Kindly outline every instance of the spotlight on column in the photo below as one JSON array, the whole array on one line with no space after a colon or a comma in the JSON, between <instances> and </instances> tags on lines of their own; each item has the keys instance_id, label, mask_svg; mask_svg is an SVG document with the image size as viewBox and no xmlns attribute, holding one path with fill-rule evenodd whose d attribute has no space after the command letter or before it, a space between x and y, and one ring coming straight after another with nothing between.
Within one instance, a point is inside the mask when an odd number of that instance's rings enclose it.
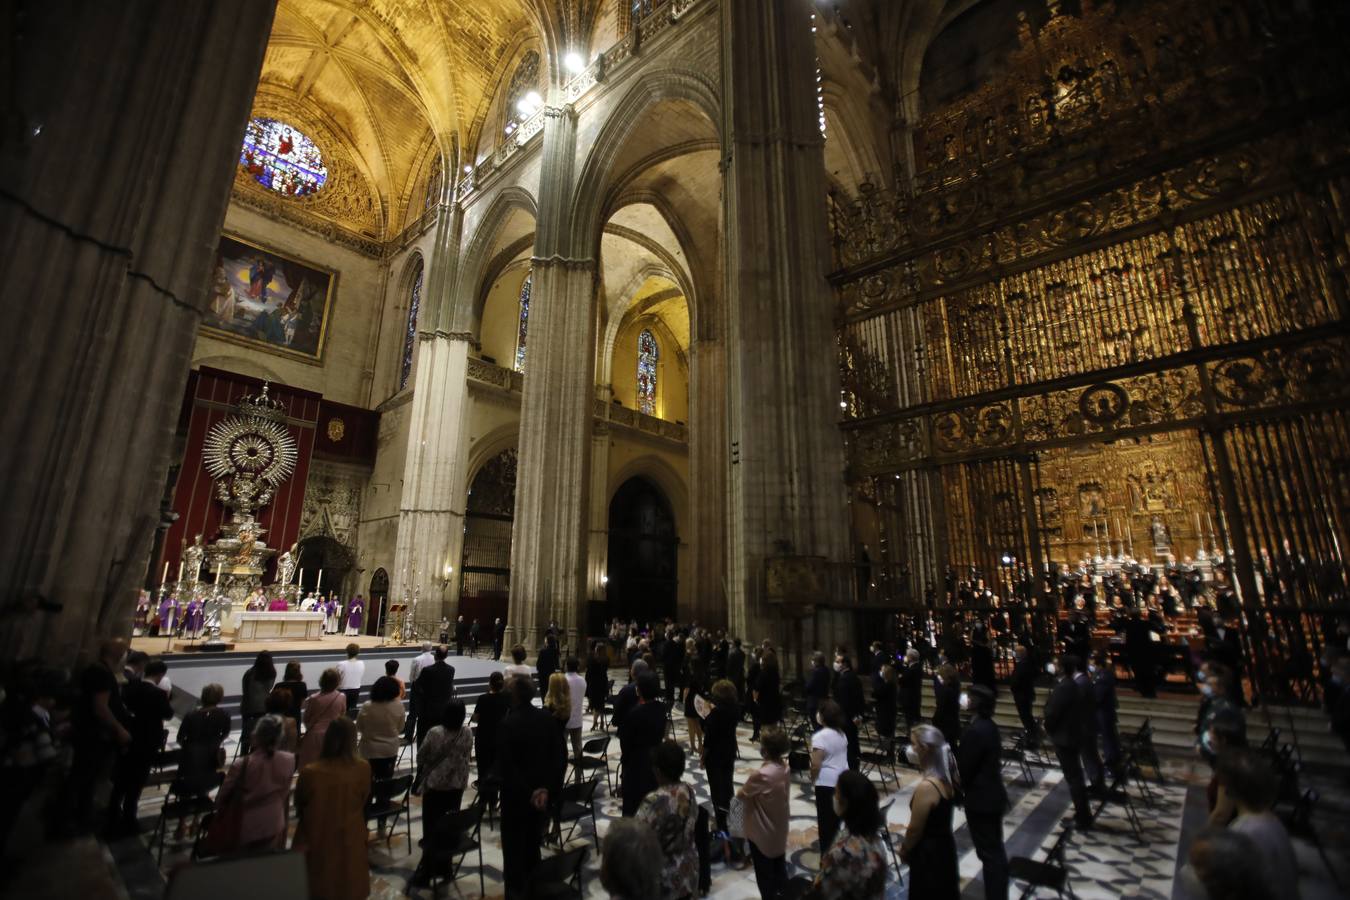
<instances>
[{"instance_id":1,"label":"spotlight on column","mask_svg":"<svg viewBox=\"0 0 1350 900\"><path fill-rule=\"evenodd\" d=\"M608 576L606 575L602 575L601 580L602 585L607 585L608 581Z\"/></svg>"},{"instance_id":2,"label":"spotlight on column","mask_svg":"<svg viewBox=\"0 0 1350 900\"><path fill-rule=\"evenodd\" d=\"M1010 566L1014 563L1014 559L1009 553L1004 553L1001 558L1001 561L1004 566Z\"/></svg>"},{"instance_id":3,"label":"spotlight on column","mask_svg":"<svg viewBox=\"0 0 1350 900\"><path fill-rule=\"evenodd\" d=\"M585 70L586 65L585 60L580 53L574 51L566 54L563 61L567 71L575 75L580 73Z\"/></svg>"}]
</instances>

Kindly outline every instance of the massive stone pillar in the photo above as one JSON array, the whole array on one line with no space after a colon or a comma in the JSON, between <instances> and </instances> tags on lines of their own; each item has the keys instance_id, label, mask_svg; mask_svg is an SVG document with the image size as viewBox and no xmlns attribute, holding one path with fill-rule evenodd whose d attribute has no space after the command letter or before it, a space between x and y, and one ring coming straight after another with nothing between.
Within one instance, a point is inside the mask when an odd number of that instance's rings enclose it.
<instances>
[{"instance_id":1,"label":"massive stone pillar","mask_svg":"<svg viewBox=\"0 0 1350 900\"><path fill-rule=\"evenodd\" d=\"M728 145L725 174L726 296L729 305L730 433L731 452L729 553L730 623L733 631L746 636L783 636L764 597L765 558L776 553L824 557L835 564L848 560L848 531L841 436L838 427L839 380L830 291L825 279L828 263L823 144L817 121L810 3L779 0L741 0L723 5L725 134Z\"/></svg>"},{"instance_id":2,"label":"massive stone pillar","mask_svg":"<svg viewBox=\"0 0 1350 900\"><path fill-rule=\"evenodd\" d=\"M553 620L574 639L585 594L585 581L597 321L595 297L596 259L571 257L568 250L576 135L575 112L569 107L548 107L545 120L540 198L533 271L529 352L524 376L512 557L508 639L537 647L543 630Z\"/></svg>"},{"instance_id":3,"label":"massive stone pillar","mask_svg":"<svg viewBox=\"0 0 1350 900\"><path fill-rule=\"evenodd\" d=\"M692 602L691 618L708 625L725 625L728 619L727 538L727 373L726 344L719 338L697 338L690 346L690 438L689 454L692 522L688 524L688 541L693 557L690 571L693 583L690 594Z\"/></svg>"},{"instance_id":4,"label":"massive stone pillar","mask_svg":"<svg viewBox=\"0 0 1350 900\"><path fill-rule=\"evenodd\" d=\"M604 603L607 599L608 548L609 510L608 483L610 439L610 426L607 418L613 395L612 386L608 384L597 389L595 407L596 415L592 426L589 497L589 525L585 590L586 596L578 626L583 634L587 632L590 603Z\"/></svg>"},{"instance_id":5,"label":"massive stone pillar","mask_svg":"<svg viewBox=\"0 0 1350 900\"><path fill-rule=\"evenodd\" d=\"M0 409L0 603L0 658L10 661L37 654L50 663L72 663L99 635L128 634L137 592L145 577L192 349L276 0L200 0L190 3L125 0L113 4L47 0L25 5L23 17L12 16L6 41L11 54L5 129L0 136L0 275L8 318L0 342L6 398Z\"/></svg>"},{"instance_id":6,"label":"massive stone pillar","mask_svg":"<svg viewBox=\"0 0 1350 900\"><path fill-rule=\"evenodd\" d=\"M435 245L428 265L427 295L429 302L419 318L419 340L401 498L394 570L391 581L391 601L417 600L417 622L434 626L444 616L453 620L457 612L457 578L446 569L458 565L461 559L467 486L468 358L473 336L463 325L465 299L452 292L457 280L462 212L446 210L438 223Z\"/></svg>"}]
</instances>

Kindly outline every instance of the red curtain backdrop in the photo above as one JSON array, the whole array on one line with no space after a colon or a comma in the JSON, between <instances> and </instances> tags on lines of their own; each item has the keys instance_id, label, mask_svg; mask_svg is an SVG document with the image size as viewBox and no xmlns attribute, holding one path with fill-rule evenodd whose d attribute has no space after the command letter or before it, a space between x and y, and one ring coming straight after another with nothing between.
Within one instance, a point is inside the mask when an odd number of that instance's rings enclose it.
<instances>
[{"instance_id":1,"label":"red curtain backdrop","mask_svg":"<svg viewBox=\"0 0 1350 900\"><path fill-rule=\"evenodd\" d=\"M203 367L188 384L186 439L182 463L175 490L173 508L180 518L168 530L161 556L152 572L157 584L168 562L170 579L176 577L183 541L191 542L196 534L202 534L207 545L216 538L227 511L215 498L212 480L204 468L202 456L206 435L216 423L234 413L236 403L246 394L257 394L263 385L260 380L229 372ZM287 425L297 447L297 466L289 479L278 487L273 500L258 519L266 530L262 539L279 553L298 539L306 483L314 448L322 401L320 394L271 383L268 394L284 403L287 415ZM275 567L275 555L268 563L263 582L271 582Z\"/></svg>"}]
</instances>

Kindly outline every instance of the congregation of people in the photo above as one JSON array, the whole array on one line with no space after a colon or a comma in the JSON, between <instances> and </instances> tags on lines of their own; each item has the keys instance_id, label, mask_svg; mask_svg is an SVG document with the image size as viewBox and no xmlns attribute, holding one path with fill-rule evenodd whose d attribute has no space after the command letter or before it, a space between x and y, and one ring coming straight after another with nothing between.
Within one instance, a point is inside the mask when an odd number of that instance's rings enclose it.
<instances>
[{"instance_id":1,"label":"congregation of people","mask_svg":"<svg viewBox=\"0 0 1350 900\"><path fill-rule=\"evenodd\" d=\"M279 673L270 653L259 653L240 681L238 754L227 760L232 727L221 684L208 684L176 730L177 762L168 795L207 803L209 815L177 824L176 838L191 832L196 853L223 855L290 848L304 852L312 897L357 899L370 893L368 812L384 801L407 744L414 764L411 792L420 798L425 841L463 810L471 791L474 808L499 815L506 897L528 897L548 833L557 827L569 766L579 767L586 734L613 731L620 746L617 783L623 817L605 829L599 876L612 897L694 898L709 890L709 857L752 869L761 898L881 898L894 856L906 865L910 897L957 897L962 892L953 816L961 807L987 899L1008 897L1011 873L1002 835L1009 802L996 706L1006 690L1018 713L1021 746L1048 748L1068 785L1076 830L1088 833L1097 826L1094 805L1130 767L1117 722L1117 666L1103 646L1084 646L1071 620L1046 645L1030 632L1018 638L999 678L992 627L984 619L937 635L916 617L898 620L891 642L874 641L856 663L848 646L813 654L801 677L784 676L778 648L694 625L616 623L580 657L563 646L553 625L533 656L520 644L471 706L458 694L449 645L424 643L404 680L394 659L372 678L356 644L311 687L297 661ZM70 686L42 667L26 668L4 697L5 831L10 837L29 798L47 791L40 812L50 833L97 832L111 839L140 833L139 805L174 714L166 662L110 640ZM1247 745L1244 683L1220 630L1197 665L1196 755L1212 769L1209 827L1191 847L1189 877L1198 897L1287 897L1297 877L1289 835L1272 811L1277 776L1266 757ZM863 732L887 756L917 773L905 827L890 822L876 785L863 771ZM1350 628L1339 622L1324 656L1324 696L1332 726L1350 746ZM789 861L790 803L794 773L810 780L816 815L814 872ZM444 859L424 851L411 885L449 876ZM743 726L760 757L739 785ZM1236 892L1234 854L1264 863ZM455 649L477 651L478 635L460 620ZM688 774L696 766L705 773L710 803L701 804ZM626 664L627 681L615 690L615 663ZM493 626L494 657L502 652L500 620Z\"/></svg>"}]
</instances>

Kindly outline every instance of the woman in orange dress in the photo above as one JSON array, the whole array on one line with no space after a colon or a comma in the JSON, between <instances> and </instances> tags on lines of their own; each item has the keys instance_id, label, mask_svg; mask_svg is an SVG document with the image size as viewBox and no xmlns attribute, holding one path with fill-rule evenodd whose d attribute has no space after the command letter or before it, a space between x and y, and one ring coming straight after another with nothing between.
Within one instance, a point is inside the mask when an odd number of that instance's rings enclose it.
<instances>
[{"instance_id":1,"label":"woman in orange dress","mask_svg":"<svg viewBox=\"0 0 1350 900\"><path fill-rule=\"evenodd\" d=\"M309 883L309 895L312 900L364 900L370 893L369 863L367 856L367 831L364 809L370 790L370 764L356 754L357 732L353 722L343 715L326 726L320 759L301 769L295 799L299 819L293 848L305 852Z\"/></svg>"},{"instance_id":2,"label":"woman in orange dress","mask_svg":"<svg viewBox=\"0 0 1350 900\"><path fill-rule=\"evenodd\" d=\"M347 702L345 695L338 690L340 675L335 667L324 670L320 677L320 692L309 697L304 703L302 713L306 732L300 743L297 765L301 768L319 759L324 744L325 732L332 722L346 714Z\"/></svg>"}]
</instances>

